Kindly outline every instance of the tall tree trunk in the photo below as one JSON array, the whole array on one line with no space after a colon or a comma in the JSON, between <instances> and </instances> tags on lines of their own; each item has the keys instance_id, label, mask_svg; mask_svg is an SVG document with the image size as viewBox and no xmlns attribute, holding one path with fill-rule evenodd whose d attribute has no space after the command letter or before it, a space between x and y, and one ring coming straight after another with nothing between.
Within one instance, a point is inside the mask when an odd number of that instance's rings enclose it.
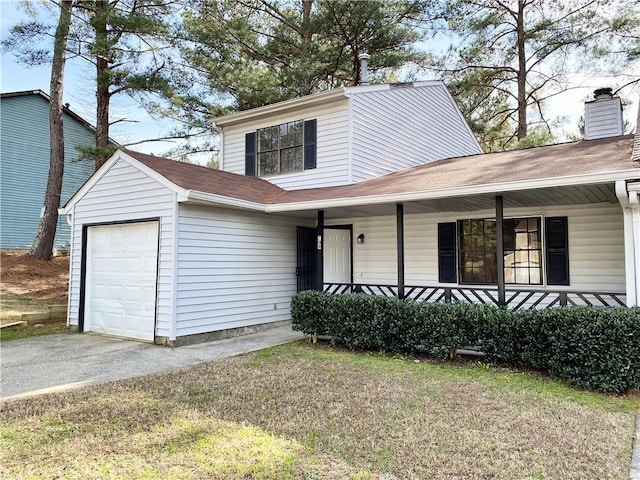
<instances>
[{"instance_id":1,"label":"tall tree trunk","mask_svg":"<svg viewBox=\"0 0 640 480\"><path fill-rule=\"evenodd\" d=\"M66 45L71 21L72 0L62 0L60 14L55 36L53 57L50 82L50 108L49 112L50 126L50 165L44 201L44 212L31 249L28 255L43 260L50 260L52 254L58 219L58 209L60 205L62 189L64 166L63 98L63 87Z\"/></svg>"},{"instance_id":2,"label":"tall tree trunk","mask_svg":"<svg viewBox=\"0 0 640 480\"><path fill-rule=\"evenodd\" d=\"M95 165L96 171L108 158L108 153L106 152L109 142L109 111L110 95L109 88L110 82L108 77L109 73L109 61L107 57L108 53L107 11L108 7L107 0L97 0L95 6L95 14L94 21L96 52L96 76L97 80L96 99L97 104L96 117L96 154Z\"/></svg>"},{"instance_id":3,"label":"tall tree trunk","mask_svg":"<svg viewBox=\"0 0 640 480\"><path fill-rule=\"evenodd\" d=\"M525 3L521 0L518 3L517 26L518 71L517 80L518 123L517 134L518 141L524 139L527 135L527 111L526 88L527 69L526 65L525 36L524 21L524 13Z\"/></svg>"},{"instance_id":4,"label":"tall tree trunk","mask_svg":"<svg viewBox=\"0 0 640 480\"><path fill-rule=\"evenodd\" d=\"M314 0L302 0L302 18L301 27L302 31L301 38L301 43L303 58L307 59L311 54L311 48L313 36L313 31L311 21L311 13ZM313 79L309 77L304 80L300 90L301 97L302 96L310 95L313 91Z\"/></svg>"}]
</instances>

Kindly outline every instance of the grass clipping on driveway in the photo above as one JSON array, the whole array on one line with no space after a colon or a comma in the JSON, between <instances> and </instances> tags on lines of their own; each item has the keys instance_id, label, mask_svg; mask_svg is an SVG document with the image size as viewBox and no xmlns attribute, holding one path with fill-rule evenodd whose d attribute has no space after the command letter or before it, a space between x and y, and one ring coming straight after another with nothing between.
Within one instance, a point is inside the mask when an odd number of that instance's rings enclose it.
<instances>
[{"instance_id":1,"label":"grass clipping on driveway","mask_svg":"<svg viewBox=\"0 0 640 480\"><path fill-rule=\"evenodd\" d=\"M449 366L370 354L351 353L327 347L298 343L162 374L59 394L4 402L1 411L2 430L0 450L3 478L64 479L118 478L171 479L343 479L628 479L635 415L640 403L636 397L615 397L578 391L548 380L476 364Z\"/></svg>"}]
</instances>

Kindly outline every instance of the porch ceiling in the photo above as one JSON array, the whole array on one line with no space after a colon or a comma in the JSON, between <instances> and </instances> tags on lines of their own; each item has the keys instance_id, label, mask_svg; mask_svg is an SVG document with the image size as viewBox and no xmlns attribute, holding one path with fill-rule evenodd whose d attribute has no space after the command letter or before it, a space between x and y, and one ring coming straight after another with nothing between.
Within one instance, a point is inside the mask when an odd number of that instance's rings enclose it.
<instances>
[{"instance_id":1,"label":"porch ceiling","mask_svg":"<svg viewBox=\"0 0 640 480\"><path fill-rule=\"evenodd\" d=\"M404 214L472 211L490 209L495 209L495 195L503 195L504 208L529 207L537 207L559 205L570 205L600 203L618 203L614 183L604 184L541 188L514 192L498 192L487 194L463 196L418 201L404 202ZM344 207L325 209L325 219L332 219L390 215L395 215L396 210L395 203L387 203L368 206ZM280 213L285 215L303 218L315 219L317 212L313 210Z\"/></svg>"}]
</instances>

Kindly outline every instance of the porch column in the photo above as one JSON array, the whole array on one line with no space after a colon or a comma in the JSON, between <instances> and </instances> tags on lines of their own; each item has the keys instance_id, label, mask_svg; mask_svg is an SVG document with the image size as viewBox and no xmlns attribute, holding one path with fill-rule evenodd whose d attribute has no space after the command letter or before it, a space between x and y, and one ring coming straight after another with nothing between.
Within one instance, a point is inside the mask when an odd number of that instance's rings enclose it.
<instances>
[{"instance_id":1,"label":"porch column","mask_svg":"<svg viewBox=\"0 0 640 480\"><path fill-rule=\"evenodd\" d=\"M396 206L397 240L397 277L398 299L404 299L404 231L403 204L399 203Z\"/></svg>"},{"instance_id":2,"label":"porch column","mask_svg":"<svg viewBox=\"0 0 640 480\"><path fill-rule=\"evenodd\" d=\"M324 210L318 210L317 215L316 240L316 291L323 291L323 285L324 281L323 272L323 252L324 244L323 246L324 224Z\"/></svg>"},{"instance_id":3,"label":"porch column","mask_svg":"<svg viewBox=\"0 0 640 480\"><path fill-rule=\"evenodd\" d=\"M496 245L497 267L498 304L500 307L506 304L505 290L504 267L504 254L503 231L503 197L499 195L496 198Z\"/></svg>"}]
</instances>

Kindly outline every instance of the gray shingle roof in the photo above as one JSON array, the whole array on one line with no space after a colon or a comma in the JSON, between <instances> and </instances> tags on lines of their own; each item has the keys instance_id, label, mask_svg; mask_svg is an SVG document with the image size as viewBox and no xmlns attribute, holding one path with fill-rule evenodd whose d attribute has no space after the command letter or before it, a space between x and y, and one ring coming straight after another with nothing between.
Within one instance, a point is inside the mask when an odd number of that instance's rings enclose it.
<instances>
[{"instance_id":1,"label":"gray shingle roof","mask_svg":"<svg viewBox=\"0 0 640 480\"><path fill-rule=\"evenodd\" d=\"M602 139L582 141L503 152L466 156L436 161L351 185L287 191L262 179L212 169L127 150L125 152L182 188L265 204L293 203L344 198L364 197L374 195L418 192L450 188L551 178L575 175L623 171L640 168L639 164L633 161L634 135L628 135Z\"/></svg>"}]
</instances>

